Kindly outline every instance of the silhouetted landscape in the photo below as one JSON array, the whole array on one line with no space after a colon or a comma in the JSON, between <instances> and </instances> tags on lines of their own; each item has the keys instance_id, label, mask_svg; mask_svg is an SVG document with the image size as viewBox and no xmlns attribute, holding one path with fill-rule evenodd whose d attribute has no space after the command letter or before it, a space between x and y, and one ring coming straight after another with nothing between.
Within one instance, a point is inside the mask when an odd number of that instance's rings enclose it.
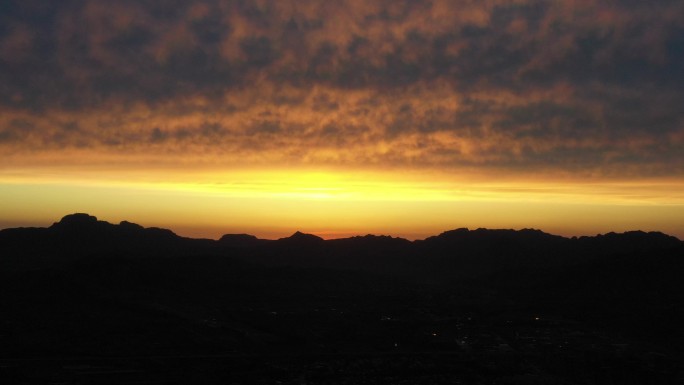
<instances>
[{"instance_id":1,"label":"silhouetted landscape","mask_svg":"<svg viewBox=\"0 0 684 385\"><path fill-rule=\"evenodd\" d=\"M640 231L568 238L533 230L457 229L417 241L373 235L329 240L298 232L287 238L269 241L244 234L228 234L217 240L184 238L167 229L147 228L128 222L113 225L86 214L70 214L48 228L12 228L0 232L0 384L543 384L684 384L684 242L666 234Z\"/></svg>"}]
</instances>

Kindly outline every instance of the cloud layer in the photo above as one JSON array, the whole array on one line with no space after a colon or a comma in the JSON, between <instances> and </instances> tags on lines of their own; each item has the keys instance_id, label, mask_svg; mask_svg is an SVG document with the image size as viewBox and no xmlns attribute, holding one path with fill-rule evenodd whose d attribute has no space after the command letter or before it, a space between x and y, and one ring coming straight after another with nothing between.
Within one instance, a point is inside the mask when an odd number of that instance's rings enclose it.
<instances>
[{"instance_id":1,"label":"cloud layer","mask_svg":"<svg viewBox=\"0 0 684 385\"><path fill-rule=\"evenodd\" d=\"M203 1L16 1L0 4L0 146L6 167L83 161L142 165L207 164L220 167L273 166L359 167L487 171L527 174L545 172L622 177L684 176L684 32L684 4L678 1L589 0L577 1L486 0L298 1L267 0Z\"/></svg>"}]
</instances>

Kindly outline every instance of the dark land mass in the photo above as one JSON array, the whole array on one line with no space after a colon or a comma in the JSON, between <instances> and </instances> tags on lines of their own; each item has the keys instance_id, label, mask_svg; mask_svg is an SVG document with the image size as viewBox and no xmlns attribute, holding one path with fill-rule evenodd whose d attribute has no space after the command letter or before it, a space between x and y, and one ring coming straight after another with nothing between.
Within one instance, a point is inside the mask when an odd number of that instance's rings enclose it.
<instances>
[{"instance_id":1,"label":"dark land mass","mask_svg":"<svg viewBox=\"0 0 684 385\"><path fill-rule=\"evenodd\" d=\"M330 241L299 232L280 240L264 240L248 235L225 235L219 240L181 238L169 230L143 227L132 223L109 224L86 214L73 214L47 228L23 228L0 230L0 384L485 384L684 384L684 242L662 233L627 232L576 238L559 237L536 230L453 230L419 241L372 235Z\"/></svg>"}]
</instances>

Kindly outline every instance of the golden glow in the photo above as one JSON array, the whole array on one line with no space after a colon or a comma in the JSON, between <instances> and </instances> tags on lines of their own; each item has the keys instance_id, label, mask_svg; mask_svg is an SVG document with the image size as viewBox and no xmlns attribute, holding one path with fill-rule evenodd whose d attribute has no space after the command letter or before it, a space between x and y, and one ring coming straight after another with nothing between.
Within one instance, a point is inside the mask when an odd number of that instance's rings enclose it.
<instances>
[{"instance_id":1,"label":"golden glow","mask_svg":"<svg viewBox=\"0 0 684 385\"><path fill-rule=\"evenodd\" d=\"M57 172L44 168L0 173L0 204L4 222L0 226L20 225L21 220L44 226L70 212L87 212L109 221L131 220L149 226L168 227L183 235L217 238L224 233L245 232L268 238L287 236L297 229L330 238L371 233L420 238L458 227L518 228L534 227L562 235L582 235L610 231L623 231L636 229L664 231L681 237L684 224L684 183L676 181L644 181L588 183L564 181L506 181L494 182L467 177L459 178L431 172L353 172L309 170L173 172L167 170L114 172L74 170Z\"/></svg>"},{"instance_id":2,"label":"golden glow","mask_svg":"<svg viewBox=\"0 0 684 385\"><path fill-rule=\"evenodd\" d=\"M0 93L0 227L47 224L70 212L87 212L109 221L130 220L149 226L164 226L186 235L216 237L232 231L273 238L300 230L331 237L376 233L418 238L458 227L533 227L565 235L631 230L658 230L684 237L684 128L680 112L683 101L677 61L666 48L680 37L683 2L662 2L648 9L598 0L552 2L496 0L474 1L259 0L255 1L185 1L186 11L168 14L149 2L17 2L0 17L9 26L0 36L2 67ZM586 47L594 55L583 72L564 65L580 57Z\"/></svg>"}]
</instances>

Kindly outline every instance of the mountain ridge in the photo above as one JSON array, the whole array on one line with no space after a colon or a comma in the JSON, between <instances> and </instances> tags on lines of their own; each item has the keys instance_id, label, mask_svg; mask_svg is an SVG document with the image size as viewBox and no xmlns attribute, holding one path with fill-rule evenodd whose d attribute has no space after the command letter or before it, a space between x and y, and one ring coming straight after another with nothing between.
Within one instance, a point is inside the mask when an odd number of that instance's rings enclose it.
<instances>
[{"instance_id":1,"label":"mountain ridge","mask_svg":"<svg viewBox=\"0 0 684 385\"><path fill-rule=\"evenodd\" d=\"M153 227L146 228L128 221L113 224L84 213L68 214L47 228L16 228L0 230L0 263L7 268L32 268L91 257L186 257L213 256L229 258L270 266L317 267L373 271L403 275L443 276L447 277L488 274L495 271L522 268L557 268L574 265L606 255L654 252L660 250L684 250L684 243L675 237L659 232L634 231L568 238L534 229L454 229L420 240L412 241L398 237L369 235L325 240L315 235L297 231L290 236L275 240L261 239L249 234L225 234L218 240L181 237L169 229Z\"/></svg>"},{"instance_id":2,"label":"mountain ridge","mask_svg":"<svg viewBox=\"0 0 684 385\"><path fill-rule=\"evenodd\" d=\"M548 233L540 229L532 228L513 229L507 228L497 228L493 229L485 228L472 229L465 227L442 231L436 235L429 236L423 239L409 240L405 238L388 235L381 235L369 234L338 238L324 239L314 234L304 232L297 230L292 235L275 239L275 241L308 239L315 240L331 241L366 238L383 238L405 240L413 243L422 242L433 239L462 235L475 235L485 233L511 233L533 235L548 236L570 240L577 239L581 240L586 239L632 235L641 236L646 235L671 238L681 242L677 237L658 231L629 230L620 233L612 231L605 233L599 233L593 236L589 235L575 236L570 237ZM80 228L84 229L90 226L116 226L133 230L159 230L181 238L200 240L211 240L204 238L194 238L177 235L173 230L159 227L146 227L123 219L118 225L99 219L95 216L85 213L74 213L65 215L58 221L47 227L17 227L0 229L0 233L8 231L19 230L67 228L73 229ZM262 241L274 241L274 239L260 238L254 235L245 233L225 233L216 241L238 237L254 239Z\"/></svg>"},{"instance_id":3,"label":"mountain ridge","mask_svg":"<svg viewBox=\"0 0 684 385\"><path fill-rule=\"evenodd\" d=\"M627 241L647 247L649 242L673 246L684 242L673 236L657 231L630 230L620 233L610 232L593 236L566 237L545 232L539 229L526 228L518 230L512 229L494 229L480 228L476 229L462 228L444 231L437 235L411 241L406 238L371 234L353 236L344 238L324 239L316 235L297 231L291 235L274 240L260 238L251 234L224 234L218 240L199 238L182 237L169 229L156 227L144 227L138 224L124 220L117 224L97 219L97 217L84 213L67 214L59 221L48 227L20 227L0 229L0 241L15 236L20 233L29 234L49 233L62 236L77 233L82 236L106 235L118 238L144 235L172 240L185 240L209 243L234 245L239 243L243 245L260 243L313 244L356 243L377 241L387 243L395 242L415 245L432 243L464 246L470 243L486 240L502 243L525 240L529 241L595 243L609 243L616 240Z\"/></svg>"},{"instance_id":4,"label":"mountain ridge","mask_svg":"<svg viewBox=\"0 0 684 385\"><path fill-rule=\"evenodd\" d=\"M74 214L48 227L0 229L0 309L0 360L8 357L13 368L32 363L54 380L54 375L41 361L19 361L18 357L166 357L174 363L158 368L156 358L152 371L178 366L178 357L219 354L254 362L243 370L264 366L281 353L288 359L305 352L329 354L334 361L372 362L387 354L388 361L407 356L417 363L433 359L424 353L447 354L460 373L483 359L483 371L493 358L512 373L522 373L533 364L562 379L582 368L598 375L596 383L671 384L680 367L651 367L651 351L676 363L682 362L684 298L684 242L662 233L637 231L568 238L530 229L516 230L454 229L416 242L388 236L369 235L327 240L301 231L277 240L264 240L248 234L226 234L218 240L184 238L167 229L147 228L124 220L115 225L86 214ZM620 381L626 367L646 373L634 382L604 381L606 364L613 364ZM557 357L567 372L554 371L555 365L548 366L548 357ZM559 381L501 383L588 383ZM665 372L662 382L645 381ZM136 373L138 363L122 367Z\"/></svg>"}]
</instances>

